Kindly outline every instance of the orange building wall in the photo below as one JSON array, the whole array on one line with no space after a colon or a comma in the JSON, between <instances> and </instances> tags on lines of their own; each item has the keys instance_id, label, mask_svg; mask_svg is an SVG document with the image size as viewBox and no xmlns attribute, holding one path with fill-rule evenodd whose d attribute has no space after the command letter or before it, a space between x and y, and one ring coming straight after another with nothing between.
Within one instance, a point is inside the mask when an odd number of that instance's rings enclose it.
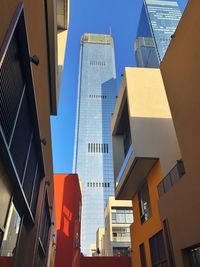
<instances>
[{"instance_id":1,"label":"orange building wall","mask_svg":"<svg viewBox=\"0 0 200 267\"><path fill-rule=\"evenodd\" d=\"M151 267L151 258L149 244L149 239L151 237L162 229L162 224L160 218L158 207L158 197L157 186L162 179L162 172L161 167L159 161L158 161L149 174L147 178L148 187L149 191L149 195L151 206L151 210L152 216L148 221L141 225L140 216L140 212L139 208L138 195L136 194L133 199L133 206L134 222L131 226L132 253L132 266L141 266L139 246L144 242L146 258L147 267Z\"/></svg>"},{"instance_id":2,"label":"orange building wall","mask_svg":"<svg viewBox=\"0 0 200 267\"><path fill-rule=\"evenodd\" d=\"M78 242L78 246L77 248L76 243L77 232L80 240L80 230L79 211L79 207L81 204L81 193L77 174L54 174L55 201L56 227L57 233L56 252L55 261L55 267L74 267L79 265L80 253L80 242Z\"/></svg>"}]
</instances>

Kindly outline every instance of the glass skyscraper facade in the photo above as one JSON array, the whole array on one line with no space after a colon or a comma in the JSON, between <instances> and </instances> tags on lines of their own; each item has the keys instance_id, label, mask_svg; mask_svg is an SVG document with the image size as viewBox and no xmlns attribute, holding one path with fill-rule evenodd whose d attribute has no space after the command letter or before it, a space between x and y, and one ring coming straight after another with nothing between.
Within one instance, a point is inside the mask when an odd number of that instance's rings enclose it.
<instances>
[{"instance_id":1,"label":"glass skyscraper facade","mask_svg":"<svg viewBox=\"0 0 200 267\"><path fill-rule=\"evenodd\" d=\"M176 1L167 0L144 0L144 1L140 17L139 23L135 45L135 54L136 58L137 66L142 67L159 67L160 63L162 60L169 44L172 36L182 15Z\"/></svg>"},{"instance_id":2,"label":"glass skyscraper facade","mask_svg":"<svg viewBox=\"0 0 200 267\"><path fill-rule=\"evenodd\" d=\"M112 154L111 129L111 120L116 98L116 77L114 51L114 47L113 40L111 35L97 34L88 34L83 35L81 41L80 61L79 70L79 79L77 103L76 130L74 153L74 164L73 169L79 176L82 192L82 210L81 233L81 250L84 255L91 255L90 245L96 243L96 232L99 227L104 227L104 209L109 196L114 196L114 186Z\"/></svg>"}]
</instances>

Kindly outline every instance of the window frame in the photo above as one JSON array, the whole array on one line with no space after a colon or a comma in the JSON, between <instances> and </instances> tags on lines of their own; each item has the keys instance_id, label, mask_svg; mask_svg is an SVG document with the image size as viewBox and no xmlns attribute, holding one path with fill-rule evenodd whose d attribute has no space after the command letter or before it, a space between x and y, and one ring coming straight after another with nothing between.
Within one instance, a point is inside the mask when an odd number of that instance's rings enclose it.
<instances>
[{"instance_id":1,"label":"window frame","mask_svg":"<svg viewBox=\"0 0 200 267\"><path fill-rule=\"evenodd\" d=\"M152 215L151 204L149 192L148 184L149 183L145 182L138 193L138 201L140 213L140 218L141 224L143 224L148 221L151 217ZM145 210L144 204L142 200L142 192L144 195L143 189L144 191L146 187L146 192L148 200L148 205L149 207ZM145 216L147 213L147 219ZM146 214L145 212L146 210Z\"/></svg>"}]
</instances>

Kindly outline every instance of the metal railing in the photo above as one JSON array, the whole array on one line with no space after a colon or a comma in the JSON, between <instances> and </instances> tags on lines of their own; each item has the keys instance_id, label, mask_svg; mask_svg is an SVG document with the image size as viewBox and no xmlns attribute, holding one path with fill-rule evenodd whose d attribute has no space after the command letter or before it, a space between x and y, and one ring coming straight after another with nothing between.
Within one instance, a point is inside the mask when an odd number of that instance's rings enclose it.
<instances>
[{"instance_id":1,"label":"metal railing","mask_svg":"<svg viewBox=\"0 0 200 267\"><path fill-rule=\"evenodd\" d=\"M119 172L117 177L116 180L118 182L119 182L124 172L130 158L133 152L133 144L131 144L129 148L125 158Z\"/></svg>"}]
</instances>

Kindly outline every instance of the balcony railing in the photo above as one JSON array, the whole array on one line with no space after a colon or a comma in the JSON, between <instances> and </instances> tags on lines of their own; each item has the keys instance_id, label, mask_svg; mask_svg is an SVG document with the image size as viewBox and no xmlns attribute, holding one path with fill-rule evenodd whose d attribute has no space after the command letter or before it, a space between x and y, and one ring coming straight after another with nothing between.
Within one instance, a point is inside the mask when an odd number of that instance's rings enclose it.
<instances>
[{"instance_id":1,"label":"balcony railing","mask_svg":"<svg viewBox=\"0 0 200 267\"><path fill-rule=\"evenodd\" d=\"M130 242L131 241L130 236L126 237L128 236L124 237L113 237L113 242Z\"/></svg>"},{"instance_id":2,"label":"balcony railing","mask_svg":"<svg viewBox=\"0 0 200 267\"><path fill-rule=\"evenodd\" d=\"M164 194L169 191L172 186L182 177L185 173L184 165L182 160L178 160L177 163L172 169L165 177L160 183L157 188L158 190L159 197L160 197Z\"/></svg>"},{"instance_id":3,"label":"balcony railing","mask_svg":"<svg viewBox=\"0 0 200 267\"><path fill-rule=\"evenodd\" d=\"M129 148L125 158L122 165L120 170L116 179L117 182L119 182L125 170L129 160L133 152L133 144L131 144Z\"/></svg>"}]
</instances>

